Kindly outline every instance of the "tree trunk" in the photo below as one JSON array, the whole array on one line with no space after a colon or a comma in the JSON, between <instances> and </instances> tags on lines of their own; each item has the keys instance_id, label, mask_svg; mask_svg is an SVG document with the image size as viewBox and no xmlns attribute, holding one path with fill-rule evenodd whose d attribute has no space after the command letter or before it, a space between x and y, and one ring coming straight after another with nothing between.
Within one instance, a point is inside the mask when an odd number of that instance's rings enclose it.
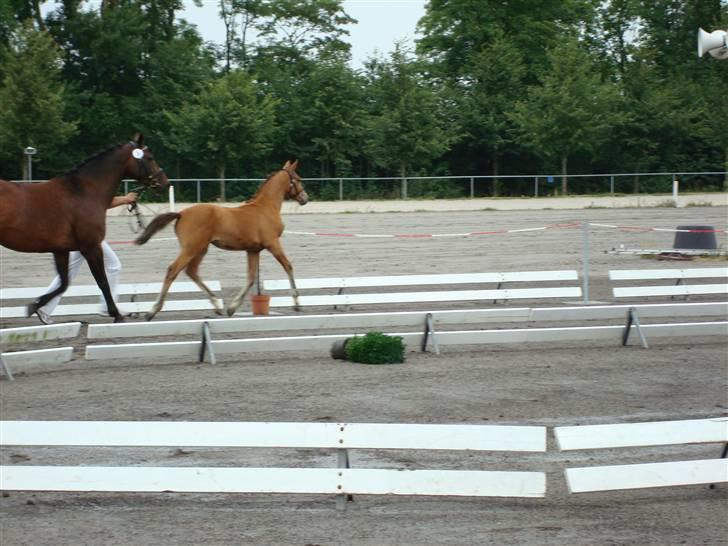
<instances>
[{"instance_id":1,"label":"tree trunk","mask_svg":"<svg viewBox=\"0 0 728 546\"><path fill-rule=\"evenodd\" d=\"M219 194L219 202L226 202L225 187L225 165L223 164L218 167L218 176L220 181Z\"/></svg>"},{"instance_id":2,"label":"tree trunk","mask_svg":"<svg viewBox=\"0 0 728 546\"><path fill-rule=\"evenodd\" d=\"M405 163L401 161L400 166L400 176L402 180L401 193L403 199L408 199L408 192L407 181L406 177L407 171Z\"/></svg>"},{"instance_id":3,"label":"tree trunk","mask_svg":"<svg viewBox=\"0 0 728 546\"><path fill-rule=\"evenodd\" d=\"M498 156L494 154L493 157L493 164L492 173L494 177L493 180L493 197L498 197L500 193L499 190L499 182L498 178L499 172L499 160Z\"/></svg>"},{"instance_id":4,"label":"tree trunk","mask_svg":"<svg viewBox=\"0 0 728 546\"><path fill-rule=\"evenodd\" d=\"M568 191L568 185L567 170L568 158L565 154L561 158L562 183L562 195L567 195Z\"/></svg>"}]
</instances>

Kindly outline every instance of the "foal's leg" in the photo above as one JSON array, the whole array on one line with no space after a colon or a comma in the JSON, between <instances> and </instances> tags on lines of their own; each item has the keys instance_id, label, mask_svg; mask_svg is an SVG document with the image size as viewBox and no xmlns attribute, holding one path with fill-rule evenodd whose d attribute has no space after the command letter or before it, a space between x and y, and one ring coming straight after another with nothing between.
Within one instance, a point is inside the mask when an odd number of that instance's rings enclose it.
<instances>
[{"instance_id":1,"label":"foal's leg","mask_svg":"<svg viewBox=\"0 0 728 546\"><path fill-rule=\"evenodd\" d=\"M81 251L89 266L92 274L103 295L109 314L114 317L114 322L117 323L125 320L119 311L113 298L108 280L106 274L103 257L103 253L100 243L93 248Z\"/></svg>"},{"instance_id":2,"label":"foal's leg","mask_svg":"<svg viewBox=\"0 0 728 546\"><path fill-rule=\"evenodd\" d=\"M151 310L146 314L145 319L148 321L152 319L163 307L168 291L172 283L183 269L194 259L194 256L189 254L184 250L183 250L167 269L167 272L159 295Z\"/></svg>"},{"instance_id":3,"label":"foal's leg","mask_svg":"<svg viewBox=\"0 0 728 546\"><path fill-rule=\"evenodd\" d=\"M293 269L292 265L284 253L279 241L277 241L272 245L268 249L284 269L288 277L293 292L294 308L297 311L301 311L298 298L299 298L299 292L296 285L293 273Z\"/></svg>"},{"instance_id":4,"label":"foal's leg","mask_svg":"<svg viewBox=\"0 0 728 546\"><path fill-rule=\"evenodd\" d=\"M60 283L56 288L41 296L34 302L27 306L27 316L30 316L55 297L64 293L68 286L69 280L69 252L58 252L54 253L54 259L57 271L60 279Z\"/></svg>"},{"instance_id":5,"label":"foal's leg","mask_svg":"<svg viewBox=\"0 0 728 546\"><path fill-rule=\"evenodd\" d=\"M226 309L228 316L232 316L240 306L249 290L253 285L255 281L257 273L260 255L259 252L247 251L247 282L244 288L240 290L231 302Z\"/></svg>"},{"instance_id":6,"label":"foal's leg","mask_svg":"<svg viewBox=\"0 0 728 546\"><path fill-rule=\"evenodd\" d=\"M223 315L223 307L222 302L203 281L199 274L198 270L202 260L206 254L207 248L203 253L194 257L187 266L185 271L190 278L196 283L199 288L205 292L208 296L215 309L215 313L219 315Z\"/></svg>"}]
</instances>

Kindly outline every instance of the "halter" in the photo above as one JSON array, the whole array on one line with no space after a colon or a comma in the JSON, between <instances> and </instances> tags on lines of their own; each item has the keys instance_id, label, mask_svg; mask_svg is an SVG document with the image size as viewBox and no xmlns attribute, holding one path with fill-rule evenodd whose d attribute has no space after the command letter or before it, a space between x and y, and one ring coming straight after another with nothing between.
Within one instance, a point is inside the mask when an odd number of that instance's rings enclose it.
<instances>
[{"instance_id":1,"label":"halter","mask_svg":"<svg viewBox=\"0 0 728 546\"><path fill-rule=\"evenodd\" d=\"M294 182L294 177L292 173L287 169L280 169L289 175L290 182L289 187L289 193L290 197L294 199L298 197L302 193L305 191L302 187L299 191Z\"/></svg>"},{"instance_id":2,"label":"halter","mask_svg":"<svg viewBox=\"0 0 728 546\"><path fill-rule=\"evenodd\" d=\"M139 171L144 173L140 178L140 180L146 180L152 183L156 186L160 185L158 180L159 176L164 173L164 169L160 167L158 170L151 174L144 160L144 155L140 158L134 158L137 163ZM134 147L134 149L138 149L143 152L147 150L147 146L138 147L136 142L130 140L130 142Z\"/></svg>"}]
</instances>

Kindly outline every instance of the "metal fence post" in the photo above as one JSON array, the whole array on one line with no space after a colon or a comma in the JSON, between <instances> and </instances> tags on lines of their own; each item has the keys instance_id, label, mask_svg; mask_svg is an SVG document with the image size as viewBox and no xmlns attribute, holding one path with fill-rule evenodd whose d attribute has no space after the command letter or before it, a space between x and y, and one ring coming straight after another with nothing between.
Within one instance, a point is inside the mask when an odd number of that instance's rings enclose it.
<instances>
[{"instance_id":1,"label":"metal fence post","mask_svg":"<svg viewBox=\"0 0 728 546\"><path fill-rule=\"evenodd\" d=\"M589 235L590 225L588 221L582 223L583 229L582 228L583 237L583 303L588 305L589 301Z\"/></svg>"},{"instance_id":2,"label":"metal fence post","mask_svg":"<svg viewBox=\"0 0 728 546\"><path fill-rule=\"evenodd\" d=\"M197 198L196 202L199 203L201 202L201 185L200 180L197 180L196 183L196 190Z\"/></svg>"},{"instance_id":3,"label":"metal fence post","mask_svg":"<svg viewBox=\"0 0 728 546\"><path fill-rule=\"evenodd\" d=\"M402 199L406 199L408 198L407 185L407 178L403 178L402 181Z\"/></svg>"},{"instance_id":4,"label":"metal fence post","mask_svg":"<svg viewBox=\"0 0 728 546\"><path fill-rule=\"evenodd\" d=\"M342 201L343 199L343 179L340 178L339 181L339 200Z\"/></svg>"},{"instance_id":5,"label":"metal fence post","mask_svg":"<svg viewBox=\"0 0 728 546\"><path fill-rule=\"evenodd\" d=\"M534 188L534 197L538 197L539 195L539 177L537 176L535 177Z\"/></svg>"},{"instance_id":6,"label":"metal fence post","mask_svg":"<svg viewBox=\"0 0 728 546\"><path fill-rule=\"evenodd\" d=\"M471 199L474 198L474 177L470 177L470 197Z\"/></svg>"},{"instance_id":7,"label":"metal fence post","mask_svg":"<svg viewBox=\"0 0 728 546\"><path fill-rule=\"evenodd\" d=\"M610 175L610 192L614 197L614 175Z\"/></svg>"}]
</instances>

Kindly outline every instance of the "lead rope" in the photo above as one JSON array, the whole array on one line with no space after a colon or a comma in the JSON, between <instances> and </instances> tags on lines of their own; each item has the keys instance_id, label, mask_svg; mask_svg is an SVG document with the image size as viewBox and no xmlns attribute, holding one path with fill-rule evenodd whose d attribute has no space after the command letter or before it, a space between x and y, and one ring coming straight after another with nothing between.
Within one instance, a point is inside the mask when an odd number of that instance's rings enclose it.
<instances>
[{"instance_id":1,"label":"lead rope","mask_svg":"<svg viewBox=\"0 0 728 546\"><path fill-rule=\"evenodd\" d=\"M132 188L131 191L137 193L137 201L127 205L127 210L130 214L129 219L129 226L132 233L136 234L142 231L146 228L146 224L137 203L145 189L145 187L141 186L136 188Z\"/></svg>"}]
</instances>

